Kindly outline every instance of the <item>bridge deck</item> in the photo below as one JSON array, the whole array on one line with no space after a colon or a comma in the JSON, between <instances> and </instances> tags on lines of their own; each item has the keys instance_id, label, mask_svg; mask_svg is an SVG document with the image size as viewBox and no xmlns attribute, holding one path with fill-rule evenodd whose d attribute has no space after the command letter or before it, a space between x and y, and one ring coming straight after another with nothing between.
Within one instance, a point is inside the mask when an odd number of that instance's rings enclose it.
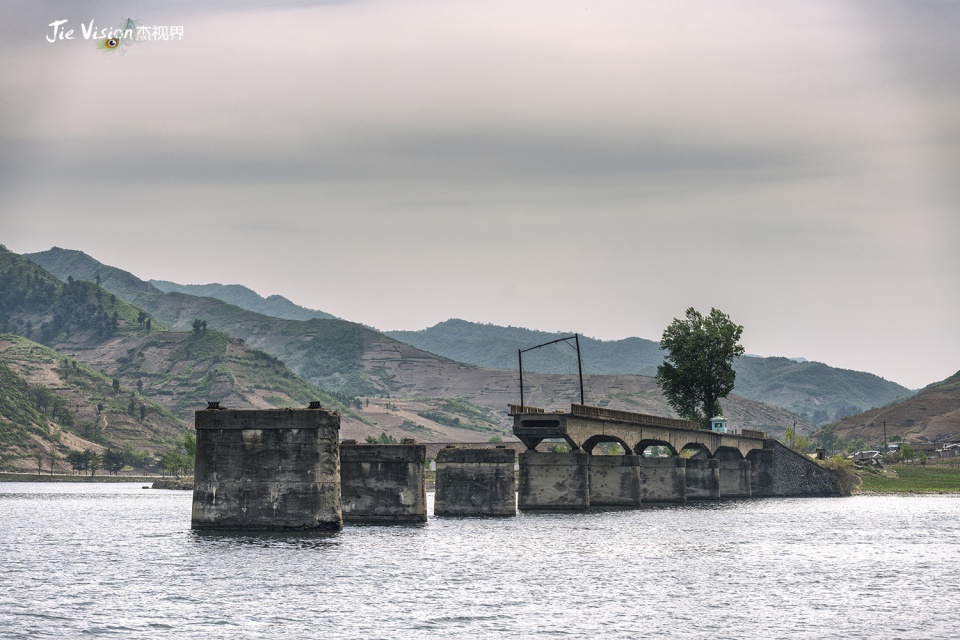
<instances>
[{"instance_id":1,"label":"bridge deck","mask_svg":"<svg viewBox=\"0 0 960 640\"><path fill-rule=\"evenodd\" d=\"M676 453L687 447L704 448L712 458L720 449L735 450L745 457L750 450L763 448L765 432L744 430L740 433L720 433L701 429L696 422L672 418L573 404L569 413L560 412L548 413L541 408L510 405L510 415L514 417L514 434L532 450L545 439L563 439L575 450L591 451L599 442L619 442L631 453L639 453L649 445L666 445Z\"/></svg>"}]
</instances>

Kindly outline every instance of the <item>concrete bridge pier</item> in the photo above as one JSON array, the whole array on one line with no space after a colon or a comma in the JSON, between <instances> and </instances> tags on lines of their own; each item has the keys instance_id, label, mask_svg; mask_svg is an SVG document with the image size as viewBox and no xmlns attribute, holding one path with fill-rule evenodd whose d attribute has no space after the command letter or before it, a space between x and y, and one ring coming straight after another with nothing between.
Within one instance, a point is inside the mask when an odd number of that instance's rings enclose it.
<instances>
[{"instance_id":1,"label":"concrete bridge pier","mask_svg":"<svg viewBox=\"0 0 960 640\"><path fill-rule=\"evenodd\" d=\"M195 413L197 437L191 527L196 529L269 530L305 529L341 529L340 464L338 443L340 416L313 403L306 409L262 410L227 410L212 401L207 409Z\"/></svg>"},{"instance_id":2,"label":"concrete bridge pier","mask_svg":"<svg viewBox=\"0 0 960 640\"><path fill-rule=\"evenodd\" d=\"M686 460L686 500L720 500L720 482L719 461L715 459L703 458L691 458Z\"/></svg>"},{"instance_id":3,"label":"concrete bridge pier","mask_svg":"<svg viewBox=\"0 0 960 640\"><path fill-rule=\"evenodd\" d=\"M677 456L662 458L646 458L637 456L638 460L641 485L641 498L644 503L682 503L686 501L686 470L687 460Z\"/></svg>"},{"instance_id":4,"label":"concrete bridge pier","mask_svg":"<svg viewBox=\"0 0 960 640\"><path fill-rule=\"evenodd\" d=\"M354 442L345 442L340 444L340 468L342 511L343 521L347 523L407 523L426 522L427 516L425 481L425 446L411 443L397 444L358 444Z\"/></svg>"},{"instance_id":5,"label":"concrete bridge pier","mask_svg":"<svg viewBox=\"0 0 960 640\"><path fill-rule=\"evenodd\" d=\"M516 516L516 484L514 472L516 457L514 450L501 447L490 449L460 449L451 447L439 450L436 459L436 486L434 512L436 516Z\"/></svg>"},{"instance_id":6,"label":"concrete bridge pier","mask_svg":"<svg viewBox=\"0 0 960 640\"><path fill-rule=\"evenodd\" d=\"M752 485L751 463L746 460L718 460L720 498L722 499L745 498L752 498Z\"/></svg>"},{"instance_id":7,"label":"concrete bridge pier","mask_svg":"<svg viewBox=\"0 0 960 640\"><path fill-rule=\"evenodd\" d=\"M569 453L542 453L531 449L520 453L520 467L518 497L519 509L524 510L586 510L591 506L590 495L590 473L589 454L582 451L576 451Z\"/></svg>"},{"instance_id":8,"label":"concrete bridge pier","mask_svg":"<svg viewBox=\"0 0 960 640\"><path fill-rule=\"evenodd\" d=\"M632 455L598 456L590 455L588 459L589 469L589 506L602 506L635 507L641 504L640 456Z\"/></svg>"}]
</instances>

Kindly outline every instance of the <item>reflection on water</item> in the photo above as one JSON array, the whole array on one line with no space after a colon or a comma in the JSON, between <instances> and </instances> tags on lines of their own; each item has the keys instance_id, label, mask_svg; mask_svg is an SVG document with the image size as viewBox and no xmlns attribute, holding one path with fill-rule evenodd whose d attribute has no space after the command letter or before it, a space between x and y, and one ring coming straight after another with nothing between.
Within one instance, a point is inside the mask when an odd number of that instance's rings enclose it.
<instances>
[{"instance_id":1,"label":"reflection on water","mask_svg":"<svg viewBox=\"0 0 960 640\"><path fill-rule=\"evenodd\" d=\"M190 531L190 492L144 490L138 485L0 484L0 629L4 638L111 636L126 638L411 638L429 634L445 638L549 637L808 638L952 638L959 622L960 580L953 568L960 549L960 497L872 497L744 501L570 514L524 514L504 520L433 518L421 526L347 526L342 532L242 533Z\"/></svg>"}]
</instances>

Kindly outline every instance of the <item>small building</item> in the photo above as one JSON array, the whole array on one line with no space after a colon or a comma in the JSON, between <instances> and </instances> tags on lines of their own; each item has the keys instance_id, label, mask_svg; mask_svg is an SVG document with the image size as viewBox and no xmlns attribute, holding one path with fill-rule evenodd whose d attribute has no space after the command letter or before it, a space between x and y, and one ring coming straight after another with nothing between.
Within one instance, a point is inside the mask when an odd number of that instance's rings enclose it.
<instances>
[{"instance_id":1,"label":"small building","mask_svg":"<svg viewBox=\"0 0 960 640\"><path fill-rule=\"evenodd\" d=\"M711 431L719 433L728 433L727 423L727 419L722 416L716 416L711 419Z\"/></svg>"}]
</instances>

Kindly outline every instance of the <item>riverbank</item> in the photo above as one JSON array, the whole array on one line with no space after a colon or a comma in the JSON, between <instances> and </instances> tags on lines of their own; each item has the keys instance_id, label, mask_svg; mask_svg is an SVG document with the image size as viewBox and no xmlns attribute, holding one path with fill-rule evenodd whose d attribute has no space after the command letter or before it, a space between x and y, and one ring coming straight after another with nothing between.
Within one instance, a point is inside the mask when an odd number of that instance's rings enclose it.
<instances>
[{"instance_id":1,"label":"riverbank","mask_svg":"<svg viewBox=\"0 0 960 640\"><path fill-rule=\"evenodd\" d=\"M92 477L88 475L40 474L0 472L0 482L55 482L78 483L158 483L164 481L170 482L177 479L171 477L132 475L96 475ZM176 481L180 482L184 481L192 483L192 478L184 478Z\"/></svg>"},{"instance_id":2,"label":"riverbank","mask_svg":"<svg viewBox=\"0 0 960 640\"><path fill-rule=\"evenodd\" d=\"M920 464L899 464L887 465L881 469L865 468L859 472L862 482L855 492L859 494L935 494L960 493L960 466L955 462L943 462Z\"/></svg>"}]
</instances>

